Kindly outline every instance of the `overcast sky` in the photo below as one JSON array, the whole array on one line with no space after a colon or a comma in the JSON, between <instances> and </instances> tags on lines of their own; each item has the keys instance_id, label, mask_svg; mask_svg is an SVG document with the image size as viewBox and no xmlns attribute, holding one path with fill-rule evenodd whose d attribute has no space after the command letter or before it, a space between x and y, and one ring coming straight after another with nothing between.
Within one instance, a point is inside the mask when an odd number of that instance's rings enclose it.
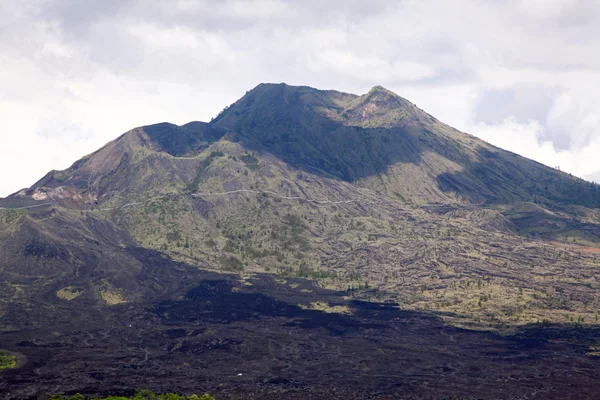
<instances>
[{"instance_id":1,"label":"overcast sky","mask_svg":"<svg viewBox=\"0 0 600 400\"><path fill-rule=\"evenodd\" d=\"M387 87L448 124L512 151L591 180L600 181L600 4L593 0L450 1L334 0L268 0L252 1L52 0L26 1L0 0L0 197L32 184L51 169L61 169L133 127L165 121L181 124L194 120L206 121L260 82L283 82L362 94L376 84Z\"/></svg>"}]
</instances>

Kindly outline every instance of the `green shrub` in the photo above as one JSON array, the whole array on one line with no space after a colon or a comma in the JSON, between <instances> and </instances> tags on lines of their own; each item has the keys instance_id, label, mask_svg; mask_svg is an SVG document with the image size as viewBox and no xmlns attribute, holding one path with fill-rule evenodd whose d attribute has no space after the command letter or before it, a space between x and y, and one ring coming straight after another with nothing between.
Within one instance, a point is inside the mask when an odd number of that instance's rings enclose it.
<instances>
[{"instance_id":1,"label":"green shrub","mask_svg":"<svg viewBox=\"0 0 600 400\"><path fill-rule=\"evenodd\" d=\"M237 272L242 271L244 270L244 266L240 260L236 257L234 256L231 256L227 257L221 258L220 262L223 270L228 271L232 271Z\"/></svg>"},{"instance_id":2,"label":"green shrub","mask_svg":"<svg viewBox=\"0 0 600 400\"><path fill-rule=\"evenodd\" d=\"M16 357L11 355L7 355L2 353L0 353L0 370L14 368L16 365Z\"/></svg>"},{"instance_id":3,"label":"green shrub","mask_svg":"<svg viewBox=\"0 0 600 400\"><path fill-rule=\"evenodd\" d=\"M252 169L256 169L258 168L259 160L251 154L247 154L240 157L243 162L245 163L247 168Z\"/></svg>"}]
</instances>

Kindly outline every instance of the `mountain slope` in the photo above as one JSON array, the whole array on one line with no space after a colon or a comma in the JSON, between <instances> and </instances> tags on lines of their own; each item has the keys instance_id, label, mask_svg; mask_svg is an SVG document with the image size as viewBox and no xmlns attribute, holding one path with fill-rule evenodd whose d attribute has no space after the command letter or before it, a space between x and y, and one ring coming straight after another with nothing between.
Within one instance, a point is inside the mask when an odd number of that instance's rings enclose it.
<instances>
[{"instance_id":1,"label":"mountain slope","mask_svg":"<svg viewBox=\"0 0 600 400\"><path fill-rule=\"evenodd\" d=\"M600 186L590 183L495 147L443 124L408 101L381 87L375 87L363 96L284 85L261 84L225 110L209 124L197 122L178 127L167 123L134 129L62 172L53 171L30 189L21 193L30 197L39 188L74 188L80 194L87 189L87 201L104 201L112 189L145 190L137 183L149 178L156 184L167 184L171 181L190 183L196 168L187 159L197 157L211 144L228 134L227 140L240 141L244 148L269 153L294 167L323 176L347 181L393 197L400 197L417 204L436 202L465 202L475 204L505 204L517 201L534 202L546 207L558 209L573 205L594 208L600 207ZM42 192L37 198L45 198Z\"/></svg>"},{"instance_id":2,"label":"mountain slope","mask_svg":"<svg viewBox=\"0 0 600 400\"><path fill-rule=\"evenodd\" d=\"M58 225L55 215L69 215L63 224L75 232L98 220L116 237L127 237L124 248L142 247L159 251L173 259L205 269L239 273L267 272L318 279L325 287L401 302L410 308L431 307L497 325L542 319L559 320L562 314L548 305L561 296L554 290L575 290L567 283L587 275L596 261L594 254L563 245L524 241L525 236L595 245L599 238L596 186L485 143L445 125L395 94L379 86L362 96L284 85L260 84L209 123L195 122L180 126L165 123L133 129L64 171L52 171L35 185L1 201L0 206L37 205L51 216L33 224L23 216L20 227L47 244L39 252L58 255L22 263L23 268L47 268L66 287L72 285L66 271L73 271L71 258L60 258L102 232L91 229L82 237L49 235ZM524 290L531 292L508 306L501 295L486 303L485 312L465 282L485 280L478 296L488 296L488 291L510 296ZM561 305L591 317L595 305L590 288L578 287L582 292ZM16 233L7 227L6 240L13 244L0 251L1 258L19 260L29 246L27 240L11 241ZM111 283L127 299L145 299L147 295L140 287ZM96 240L110 255L121 246L101 238ZM130 261L124 260L102 274L112 276ZM569 270L554 280L546 281L545 273ZM96 257L86 253L77 258L80 264ZM576 259L578 268L566 268ZM466 296L466 302L455 300L457 296Z\"/></svg>"},{"instance_id":3,"label":"mountain slope","mask_svg":"<svg viewBox=\"0 0 600 400\"><path fill-rule=\"evenodd\" d=\"M169 187L179 182L183 185L193 179L197 166L196 160L187 156L195 156L210 143L222 136L204 123L194 122L180 127L172 124L165 123L136 128L124 134L95 152L83 158L64 171L52 171L30 188L20 191L8 199L28 198L43 201L50 200L77 208L89 208L117 196L127 198L152 190L151 186L162 187Z\"/></svg>"},{"instance_id":4,"label":"mountain slope","mask_svg":"<svg viewBox=\"0 0 600 400\"><path fill-rule=\"evenodd\" d=\"M461 133L430 116L408 101L381 87L375 87L367 94L357 97L334 92L281 85L260 85L219 115L212 124L216 129L238 133L251 140L256 141L284 160L298 166L360 184L390 195L396 192L419 204L435 201L442 202L452 199L477 203L497 203L533 200L551 205L573 204L597 208L600 204L600 187L490 145L474 137Z\"/></svg>"}]
</instances>

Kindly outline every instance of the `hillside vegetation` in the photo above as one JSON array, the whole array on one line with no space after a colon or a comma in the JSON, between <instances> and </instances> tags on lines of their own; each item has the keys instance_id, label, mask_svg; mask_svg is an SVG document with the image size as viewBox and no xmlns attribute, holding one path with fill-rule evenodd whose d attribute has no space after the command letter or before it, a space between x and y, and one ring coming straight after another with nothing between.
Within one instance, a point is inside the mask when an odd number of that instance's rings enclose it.
<instances>
[{"instance_id":1,"label":"hillside vegetation","mask_svg":"<svg viewBox=\"0 0 600 400\"><path fill-rule=\"evenodd\" d=\"M174 393L158 394L148 390L136 389L135 393L132 397L120 396L94 397L87 397L80 394L79 393L72 396L54 395L50 396L48 400L215 400L212 396L205 394L200 397L196 395L186 396Z\"/></svg>"}]
</instances>

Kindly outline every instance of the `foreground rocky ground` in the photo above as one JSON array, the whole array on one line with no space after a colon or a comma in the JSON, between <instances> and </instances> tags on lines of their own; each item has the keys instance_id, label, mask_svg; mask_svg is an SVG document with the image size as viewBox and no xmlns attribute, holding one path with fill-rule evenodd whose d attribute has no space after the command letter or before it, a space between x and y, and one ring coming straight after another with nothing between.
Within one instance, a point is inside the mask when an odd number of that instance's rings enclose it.
<instances>
[{"instance_id":1,"label":"foreground rocky ground","mask_svg":"<svg viewBox=\"0 0 600 400\"><path fill-rule=\"evenodd\" d=\"M600 327L535 325L524 327L508 337L488 332L467 330L447 325L437 314L401 310L394 304L352 300L343 293L321 289L309 281L294 279L281 280L272 275L257 275L244 281L232 276L203 272L190 268L176 299L143 304L125 303L111 307L109 311L70 305L57 314L41 315L44 299L37 299L40 307L8 313L14 325L33 316L42 322L38 327L1 333L0 338L3 349L19 354L19 368L0 373L0 392L5 399L38 399L54 393L83 393L87 395L131 394L134 387L146 387L160 392L211 393L218 399L365 399L442 399L446 398L489 399L594 399L600 391L600 358L594 356L594 346L600 338Z\"/></svg>"}]
</instances>

